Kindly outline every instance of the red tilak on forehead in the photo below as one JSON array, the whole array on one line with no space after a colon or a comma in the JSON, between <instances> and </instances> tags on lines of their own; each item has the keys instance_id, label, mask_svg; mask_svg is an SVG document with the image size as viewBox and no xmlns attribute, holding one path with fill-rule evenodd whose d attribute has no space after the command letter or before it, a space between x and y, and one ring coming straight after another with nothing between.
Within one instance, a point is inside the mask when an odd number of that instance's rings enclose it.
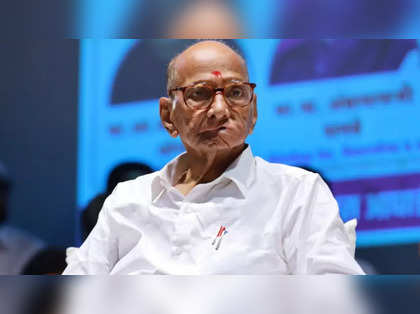
<instances>
[{"instance_id":1,"label":"red tilak on forehead","mask_svg":"<svg viewBox=\"0 0 420 314\"><path fill-rule=\"evenodd\" d=\"M212 71L214 72L210 72L217 77L221 77L222 76L220 72L218 71Z\"/></svg>"}]
</instances>

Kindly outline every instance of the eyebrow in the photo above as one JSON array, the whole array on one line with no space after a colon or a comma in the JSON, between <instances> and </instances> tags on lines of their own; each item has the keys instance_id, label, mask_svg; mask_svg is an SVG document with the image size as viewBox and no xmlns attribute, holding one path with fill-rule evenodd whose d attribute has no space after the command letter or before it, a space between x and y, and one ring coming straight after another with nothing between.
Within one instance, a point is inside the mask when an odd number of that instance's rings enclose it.
<instances>
[{"instance_id":1,"label":"eyebrow","mask_svg":"<svg viewBox=\"0 0 420 314\"><path fill-rule=\"evenodd\" d=\"M245 82L245 81L236 77L230 77L226 78L223 78L223 82ZM214 80L208 79L201 79L203 80L198 80L191 83L191 85L194 85L202 83L214 83Z\"/></svg>"}]
</instances>

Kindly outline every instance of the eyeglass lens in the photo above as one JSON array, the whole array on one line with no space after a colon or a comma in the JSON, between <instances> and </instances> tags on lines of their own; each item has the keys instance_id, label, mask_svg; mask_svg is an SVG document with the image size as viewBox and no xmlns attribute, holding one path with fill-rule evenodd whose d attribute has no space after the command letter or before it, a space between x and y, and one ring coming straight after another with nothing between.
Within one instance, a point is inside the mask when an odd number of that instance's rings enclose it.
<instances>
[{"instance_id":1,"label":"eyeglass lens","mask_svg":"<svg viewBox=\"0 0 420 314\"><path fill-rule=\"evenodd\" d=\"M191 87L185 90L185 99L188 105L195 108L208 106L212 100L214 96L215 92L214 88L208 86L202 85ZM232 84L224 87L224 95L225 99L230 105L239 106L244 106L248 105L251 100L252 94L252 88L247 84Z\"/></svg>"}]
</instances>

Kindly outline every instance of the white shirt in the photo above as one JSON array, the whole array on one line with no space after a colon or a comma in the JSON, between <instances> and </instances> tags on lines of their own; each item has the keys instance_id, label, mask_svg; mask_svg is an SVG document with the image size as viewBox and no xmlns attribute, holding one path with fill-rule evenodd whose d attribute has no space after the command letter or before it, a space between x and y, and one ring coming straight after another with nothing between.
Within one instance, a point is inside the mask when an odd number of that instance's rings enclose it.
<instances>
[{"instance_id":1,"label":"white shirt","mask_svg":"<svg viewBox=\"0 0 420 314\"><path fill-rule=\"evenodd\" d=\"M325 273L364 274L354 258L354 243L347 234L343 223L339 216L338 206L330 191L319 175L299 168L269 162L254 156L248 146L221 176L209 183L197 185L185 196L171 185L179 156L170 162L162 170L119 184L105 202L96 226L83 245L68 257L68 266L63 274L166 274L181 275L216 274L321 274ZM217 251L212 243L222 225L226 230Z\"/></svg>"}]
</instances>

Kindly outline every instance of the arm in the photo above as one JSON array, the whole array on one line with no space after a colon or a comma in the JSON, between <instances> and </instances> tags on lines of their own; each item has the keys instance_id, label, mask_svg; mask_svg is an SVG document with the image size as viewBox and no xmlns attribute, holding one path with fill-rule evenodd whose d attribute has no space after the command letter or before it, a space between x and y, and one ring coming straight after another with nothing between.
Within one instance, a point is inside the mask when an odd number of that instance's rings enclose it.
<instances>
[{"instance_id":1,"label":"arm","mask_svg":"<svg viewBox=\"0 0 420 314\"><path fill-rule=\"evenodd\" d=\"M68 265L63 273L64 275L101 274L106 274L110 272L113 266L117 262L118 256L118 250L116 232L117 224L111 212L115 202L115 195L113 192L105 201L103 207L99 213L98 222L86 240L80 248L74 248L68 251L67 261Z\"/></svg>"},{"instance_id":2,"label":"arm","mask_svg":"<svg viewBox=\"0 0 420 314\"><path fill-rule=\"evenodd\" d=\"M362 270L355 260L353 248L354 244L346 232L345 227L340 217L337 203L328 187L318 174L308 174L305 178L299 185L296 192L294 201L291 205L290 211L287 216L285 230L291 231L286 234L284 242L285 253L287 257L289 265L289 269L292 274L325 274L329 273L342 274L364 274Z\"/></svg>"}]
</instances>

